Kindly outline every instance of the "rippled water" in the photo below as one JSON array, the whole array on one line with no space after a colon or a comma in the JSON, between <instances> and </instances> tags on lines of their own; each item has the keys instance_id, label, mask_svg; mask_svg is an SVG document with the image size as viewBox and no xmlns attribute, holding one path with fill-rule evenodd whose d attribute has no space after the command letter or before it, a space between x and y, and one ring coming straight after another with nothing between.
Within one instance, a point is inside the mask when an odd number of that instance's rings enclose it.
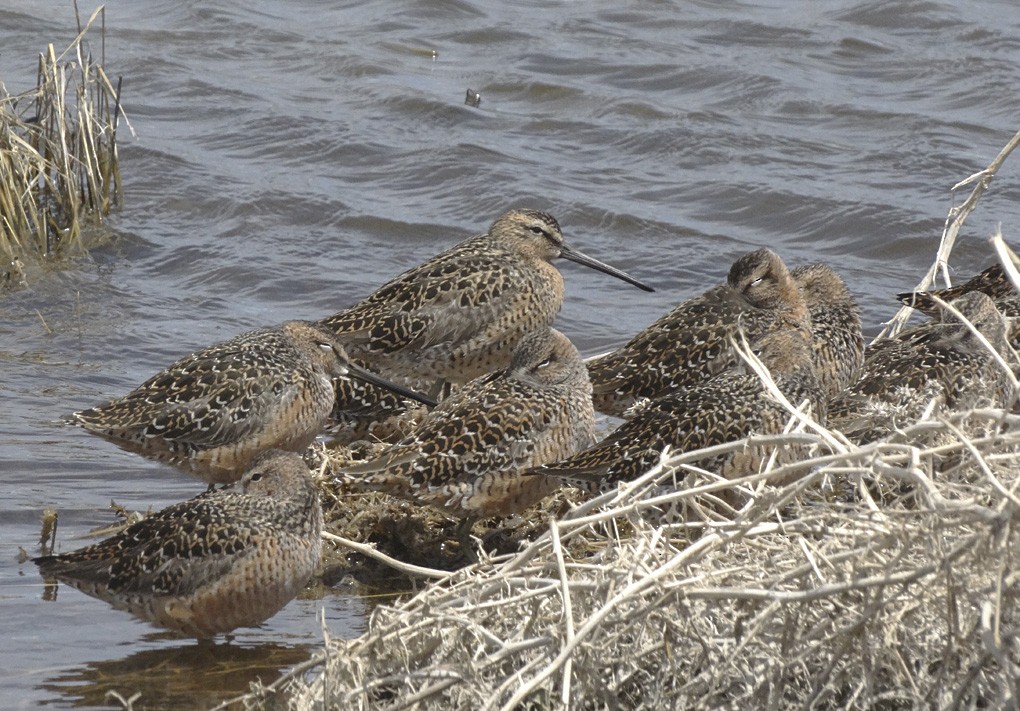
<instances>
[{"instance_id":1,"label":"rippled water","mask_svg":"<svg viewBox=\"0 0 1020 711\"><path fill-rule=\"evenodd\" d=\"M914 285L931 261L946 212L955 203L948 187L986 165L1020 126L1020 11L1013 0L867 2L681 3L436 1L384 2L194 0L181 2L108 1L105 67L124 78L124 106L138 137L121 128L124 205L109 221L115 238L83 260L28 269L29 289L0 298L0 472L6 495L0 506L0 653L5 705L101 706L106 689L145 690L140 705L189 707L231 697L257 675L268 682L321 640L320 610L333 637L360 632L368 604L341 591L322 600L297 601L260 629L240 631L231 648L203 649L152 630L67 587L49 602L34 566L16 564L18 546L36 553L40 510L49 505L60 510L59 540L65 550L80 544L74 537L110 519L109 499L133 508L161 507L201 491L196 481L57 423L61 415L126 391L183 353L264 324L331 313L365 295L386 279L487 225L502 210L521 203L548 209L559 218L570 243L658 287L652 295L566 263L568 296L558 325L587 353L621 342L676 302L721 279L736 255L762 244L773 246L792 264L826 259L842 273L862 304L870 332L894 311L889 295ZM63 47L74 34L71 5L8 0L0 11L0 78L15 92L34 81L34 57L49 41ZM959 274L968 275L992 260L985 238L1000 222L1009 240L1020 230L1020 158L1005 166L971 218L952 259ZM216 674L217 663L227 658L251 664L251 673ZM468 87L482 93L480 108L463 105Z\"/></svg>"}]
</instances>

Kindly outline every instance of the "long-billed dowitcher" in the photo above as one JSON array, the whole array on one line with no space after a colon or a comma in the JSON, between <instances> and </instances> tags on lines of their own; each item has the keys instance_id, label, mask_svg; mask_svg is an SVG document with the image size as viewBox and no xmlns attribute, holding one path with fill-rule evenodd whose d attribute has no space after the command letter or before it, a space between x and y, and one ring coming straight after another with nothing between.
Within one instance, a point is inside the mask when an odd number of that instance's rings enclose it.
<instances>
[{"instance_id":1,"label":"long-billed dowitcher","mask_svg":"<svg viewBox=\"0 0 1020 711\"><path fill-rule=\"evenodd\" d=\"M526 474L542 478L551 477L588 488L636 479L654 466L667 446L675 452L688 452L741 439L756 434L781 433L791 418L789 411L769 393L759 376L753 373L732 372L720 375L635 407L627 421L598 444L567 459L529 470ZM756 350L759 358L768 369L781 393L796 407L807 400L814 418L824 422L825 400L815 375L810 332L806 323L801 327L775 329L759 339ZM773 448L749 447L736 453L709 457L695 463L730 478L753 473Z\"/></svg>"},{"instance_id":2,"label":"long-billed dowitcher","mask_svg":"<svg viewBox=\"0 0 1020 711\"><path fill-rule=\"evenodd\" d=\"M852 440L862 443L876 440L894 432L896 428L915 421L931 408L934 413L966 409L980 405L1007 406L1012 389L1010 375L969 327L947 312L941 318L902 332L895 337L869 345L860 379L830 402L829 427L840 430ZM972 291L950 302L984 337L1012 368L1012 364L1006 348L1007 324L989 297L980 291Z\"/></svg>"},{"instance_id":3,"label":"long-billed dowitcher","mask_svg":"<svg viewBox=\"0 0 1020 711\"><path fill-rule=\"evenodd\" d=\"M562 304L564 291L563 277L551 261L560 257L596 269L647 291L653 290L625 273L568 247L555 218L543 212L527 209L512 209L496 219L487 232L470 238L390 281L364 300L322 321L338 334L352 358L375 368L388 377L429 378L460 385L494 370L508 367L516 344L527 333L551 325Z\"/></svg>"},{"instance_id":4,"label":"long-billed dowitcher","mask_svg":"<svg viewBox=\"0 0 1020 711\"><path fill-rule=\"evenodd\" d=\"M683 302L632 338L625 346L611 353L588 360L587 365L592 382L596 409L607 414L621 416L636 403L644 399L653 399L701 382L723 371L735 362L736 354L730 343L740 329L752 343L770 330L804 318L808 310L798 288L780 257L770 249L763 248L741 256L730 268L726 284L712 288L702 295Z\"/></svg>"},{"instance_id":5,"label":"long-billed dowitcher","mask_svg":"<svg viewBox=\"0 0 1020 711\"><path fill-rule=\"evenodd\" d=\"M525 337L516 348L510 368L475 379L439 404L410 435L383 451L376 459L344 469L345 477L361 489L384 491L416 502L429 504L451 515L467 519L510 514L522 510L557 488L560 483L533 477L521 479L521 469L567 457L594 442L594 415L588 374L575 347L560 332L544 326Z\"/></svg>"},{"instance_id":6,"label":"long-billed dowitcher","mask_svg":"<svg viewBox=\"0 0 1020 711\"><path fill-rule=\"evenodd\" d=\"M1012 348L1020 350L1020 295L1005 272L1001 264L995 264L963 283L953 287L923 292L907 292L896 295L901 302L931 316L940 317L941 307L933 296L947 302L971 292L978 291L991 297L1000 313L1008 319L1008 337Z\"/></svg>"},{"instance_id":7,"label":"long-billed dowitcher","mask_svg":"<svg viewBox=\"0 0 1020 711\"><path fill-rule=\"evenodd\" d=\"M843 281L830 267L821 262L796 268L790 273L799 287L810 313L816 372L820 385L827 398L831 398L844 390L857 379L864 361L864 341L859 307Z\"/></svg>"},{"instance_id":8,"label":"long-billed dowitcher","mask_svg":"<svg viewBox=\"0 0 1020 711\"><path fill-rule=\"evenodd\" d=\"M323 518L318 489L299 454L274 450L261 455L238 483L168 507L132 525L112 537L73 552L33 559L45 577L54 578L152 623L204 639L240 627L257 625L274 615L300 591L314 571L320 559Z\"/></svg>"},{"instance_id":9,"label":"long-billed dowitcher","mask_svg":"<svg viewBox=\"0 0 1020 711\"><path fill-rule=\"evenodd\" d=\"M336 379L352 377L393 390L403 396L435 403L350 363L336 335L318 324L292 320L278 326L255 330L188 356L174 363L126 395L99 406L72 414L71 422L113 442L123 448L183 468L211 484L236 481L257 453L272 448L299 451L307 447L324 428L334 404Z\"/></svg>"},{"instance_id":10,"label":"long-billed dowitcher","mask_svg":"<svg viewBox=\"0 0 1020 711\"><path fill-rule=\"evenodd\" d=\"M997 301L1001 298L1015 296L1017 292L1011 281L1006 274L1001 264L997 263L979 273L965 282L956 286L925 292L905 292L897 295L897 299L905 305L919 310L929 315L938 315L939 307L932 294L947 302L971 292L977 291L985 294Z\"/></svg>"},{"instance_id":11,"label":"long-billed dowitcher","mask_svg":"<svg viewBox=\"0 0 1020 711\"><path fill-rule=\"evenodd\" d=\"M486 233L474 236L393 279L364 300L321 321L337 333L354 361L402 383L427 390L438 384L461 385L487 373L508 367L515 347L524 334L551 325L562 304L564 292L563 276L551 262L559 257L596 269L648 291L653 290L625 273L581 253L566 244L557 221L547 213L528 209L513 209L498 217ZM337 391L336 418L344 428L336 432L337 438L346 442L370 434L386 436L385 428L402 416L405 403L389 394L370 387L353 387L348 383Z\"/></svg>"}]
</instances>

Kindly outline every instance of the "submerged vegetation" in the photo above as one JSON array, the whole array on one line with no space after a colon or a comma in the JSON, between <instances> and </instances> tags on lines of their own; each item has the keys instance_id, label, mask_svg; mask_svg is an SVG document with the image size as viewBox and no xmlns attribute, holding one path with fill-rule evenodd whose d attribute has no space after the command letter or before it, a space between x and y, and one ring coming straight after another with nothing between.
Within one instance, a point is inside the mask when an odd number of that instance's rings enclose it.
<instances>
[{"instance_id":1,"label":"submerged vegetation","mask_svg":"<svg viewBox=\"0 0 1020 711\"><path fill-rule=\"evenodd\" d=\"M117 119L121 113L119 80L116 88L103 69L101 48L97 60L87 39L94 24L105 22L105 10L100 6L82 27L79 19L78 34L68 47L58 54L51 43L39 57L36 88L13 96L0 80L0 275L4 284L18 283L20 261L59 255L83 247L83 232L101 222L120 198L121 190L117 149ZM105 43L105 27L99 27L101 42Z\"/></svg>"}]
</instances>

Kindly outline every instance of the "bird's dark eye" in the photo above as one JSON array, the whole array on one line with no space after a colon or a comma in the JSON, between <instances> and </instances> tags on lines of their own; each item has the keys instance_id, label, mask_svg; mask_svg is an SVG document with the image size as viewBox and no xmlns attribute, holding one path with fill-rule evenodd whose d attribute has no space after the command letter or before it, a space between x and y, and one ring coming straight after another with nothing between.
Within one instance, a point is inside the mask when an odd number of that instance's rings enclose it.
<instances>
[{"instance_id":1,"label":"bird's dark eye","mask_svg":"<svg viewBox=\"0 0 1020 711\"><path fill-rule=\"evenodd\" d=\"M250 478L250 482L255 482L260 481L262 477L261 473L253 473Z\"/></svg>"},{"instance_id":2,"label":"bird's dark eye","mask_svg":"<svg viewBox=\"0 0 1020 711\"><path fill-rule=\"evenodd\" d=\"M330 351L334 350L332 344L322 341L317 341L316 344L317 345L324 350Z\"/></svg>"},{"instance_id":3,"label":"bird's dark eye","mask_svg":"<svg viewBox=\"0 0 1020 711\"><path fill-rule=\"evenodd\" d=\"M552 358L547 358L538 364L537 368L541 369L542 368L548 367L552 362Z\"/></svg>"},{"instance_id":4,"label":"bird's dark eye","mask_svg":"<svg viewBox=\"0 0 1020 711\"><path fill-rule=\"evenodd\" d=\"M536 225L532 225L527 229L536 235L543 236L547 235L546 231L540 226Z\"/></svg>"}]
</instances>

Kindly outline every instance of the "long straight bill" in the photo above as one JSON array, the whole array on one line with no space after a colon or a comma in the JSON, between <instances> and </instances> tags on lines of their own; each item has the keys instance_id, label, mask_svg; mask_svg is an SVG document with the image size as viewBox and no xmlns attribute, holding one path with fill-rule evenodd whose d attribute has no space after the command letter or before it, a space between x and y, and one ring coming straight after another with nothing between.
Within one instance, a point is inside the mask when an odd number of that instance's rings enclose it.
<instances>
[{"instance_id":1,"label":"long straight bill","mask_svg":"<svg viewBox=\"0 0 1020 711\"><path fill-rule=\"evenodd\" d=\"M653 288L646 285L623 271L602 262L570 248L565 245L561 245L561 257L617 278L647 292L654 292Z\"/></svg>"},{"instance_id":2,"label":"long straight bill","mask_svg":"<svg viewBox=\"0 0 1020 711\"><path fill-rule=\"evenodd\" d=\"M437 405L436 401L411 389L402 386L385 379L374 373L352 363L347 363L346 367L350 376L378 387L388 390L402 397L416 401L425 405L431 408Z\"/></svg>"}]
</instances>

